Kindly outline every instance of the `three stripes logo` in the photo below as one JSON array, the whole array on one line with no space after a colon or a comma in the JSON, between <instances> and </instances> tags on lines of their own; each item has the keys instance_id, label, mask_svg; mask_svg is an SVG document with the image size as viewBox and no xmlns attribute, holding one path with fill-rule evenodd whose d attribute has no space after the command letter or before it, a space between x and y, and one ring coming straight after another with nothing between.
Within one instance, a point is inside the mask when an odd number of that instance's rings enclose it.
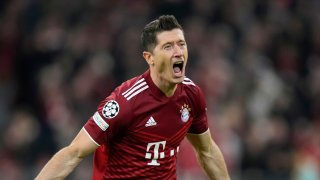
<instances>
[{"instance_id":1,"label":"three stripes logo","mask_svg":"<svg viewBox=\"0 0 320 180\"><path fill-rule=\"evenodd\" d=\"M126 91L122 93L123 96L128 100L129 100L138 94L145 90L149 87L146 82L144 78L143 78L138 81L131 87Z\"/></svg>"},{"instance_id":2,"label":"three stripes logo","mask_svg":"<svg viewBox=\"0 0 320 180\"><path fill-rule=\"evenodd\" d=\"M148 127L157 125L157 123L152 116L151 116L147 122L146 121L145 127Z\"/></svg>"}]
</instances>

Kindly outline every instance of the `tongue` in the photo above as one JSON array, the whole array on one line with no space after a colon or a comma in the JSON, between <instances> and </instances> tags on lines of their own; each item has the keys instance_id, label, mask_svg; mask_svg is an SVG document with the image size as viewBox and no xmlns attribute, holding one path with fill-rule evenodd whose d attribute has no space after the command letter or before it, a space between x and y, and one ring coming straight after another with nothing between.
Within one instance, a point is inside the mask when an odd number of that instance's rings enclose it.
<instances>
[{"instance_id":1,"label":"tongue","mask_svg":"<svg viewBox=\"0 0 320 180\"><path fill-rule=\"evenodd\" d=\"M179 67L174 67L173 69L175 73L180 73L180 71L181 71Z\"/></svg>"}]
</instances>

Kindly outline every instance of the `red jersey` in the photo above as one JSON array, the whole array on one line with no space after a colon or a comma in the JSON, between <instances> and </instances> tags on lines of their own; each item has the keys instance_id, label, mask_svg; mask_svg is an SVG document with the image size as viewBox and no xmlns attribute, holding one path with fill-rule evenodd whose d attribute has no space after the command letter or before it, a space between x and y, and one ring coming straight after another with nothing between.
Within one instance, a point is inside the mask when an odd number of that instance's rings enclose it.
<instances>
[{"instance_id":1,"label":"red jersey","mask_svg":"<svg viewBox=\"0 0 320 180\"><path fill-rule=\"evenodd\" d=\"M176 179L176 161L180 143L188 133L199 134L205 132L208 128L205 100L200 88L189 79L185 78L183 82L178 85L173 97L166 97L162 91L154 84L150 76L150 72L148 71L141 75L125 82L114 90L114 92L104 100L100 104L97 111L88 121L85 125L84 129L95 143L100 146L95 152L94 159L93 179L158 179Z\"/></svg>"}]
</instances>

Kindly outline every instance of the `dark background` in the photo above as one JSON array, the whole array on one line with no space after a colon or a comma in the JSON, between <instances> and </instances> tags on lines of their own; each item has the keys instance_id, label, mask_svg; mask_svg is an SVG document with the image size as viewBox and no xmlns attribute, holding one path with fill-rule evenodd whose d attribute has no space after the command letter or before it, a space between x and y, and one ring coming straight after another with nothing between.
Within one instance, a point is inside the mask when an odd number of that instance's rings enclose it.
<instances>
[{"instance_id":1,"label":"dark background","mask_svg":"<svg viewBox=\"0 0 320 180\"><path fill-rule=\"evenodd\" d=\"M165 0L161 1L135 0L2 0L0 4L0 180L32 179L55 152L63 146L68 145L90 116L94 113L99 102L123 81L144 72L148 66L143 59L139 39L144 25L162 14L174 14L184 27L189 49L189 60L187 76L202 88L206 95L211 129L213 137L223 151L232 179L313 180L320 180L320 25L319 0L271 0L267 1L253 0ZM183 142L180 149L178 165L178 179L205 179L204 175L195 160L189 143ZM92 157L88 157L68 179L90 179L92 166L91 161Z\"/></svg>"}]
</instances>

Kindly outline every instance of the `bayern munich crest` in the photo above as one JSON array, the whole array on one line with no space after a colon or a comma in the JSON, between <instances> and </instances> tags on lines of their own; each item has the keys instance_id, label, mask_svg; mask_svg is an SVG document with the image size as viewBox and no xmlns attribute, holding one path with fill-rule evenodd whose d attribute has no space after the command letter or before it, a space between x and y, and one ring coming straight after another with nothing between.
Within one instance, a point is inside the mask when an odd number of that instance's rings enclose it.
<instances>
[{"instance_id":1,"label":"bayern munich crest","mask_svg":"<svg viewBox=\"0 0 320 180\"><path fill-rule=\"evenodd\" d=\"M183 122L187 122L189 120L191 108L188 108L190 107L186 104L184 104L181 108L180 112L181 114L181 119Z\"/></svg>"},{"instance_id":2,"label":"bayern munich crest","mask_svg":"<svg viewBox=\"0 0 320 180\"><path fill-rule=\"evenodd\" d=\"M118 114L120 109L119 105L116 101L112 100L111 100L107 102L104 106L102 110L102 113L104 117L109 119L113 118Z\"/></svg>"}]
</instances>

